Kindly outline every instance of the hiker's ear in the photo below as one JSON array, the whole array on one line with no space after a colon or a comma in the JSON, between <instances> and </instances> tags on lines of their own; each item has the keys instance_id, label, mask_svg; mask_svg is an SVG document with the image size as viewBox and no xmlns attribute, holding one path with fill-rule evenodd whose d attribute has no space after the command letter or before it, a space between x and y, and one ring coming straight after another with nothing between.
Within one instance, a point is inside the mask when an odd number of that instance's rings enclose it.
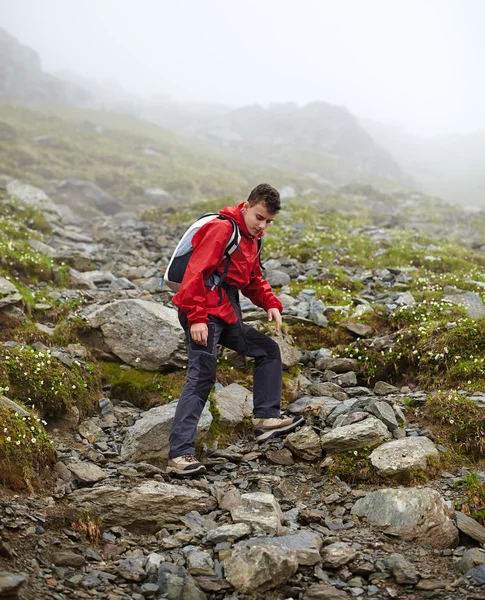
<instances>
[{"instance_id":1,"label":"hiker's ear","mask_svg":"<svg viewBox=\"0 0 485 600\"><path fill-rule=\"evenodd\" d=\"M242 213L243 212L244 212L249 208L249 204L246 200L243 205Z\"/></svg>"}]
</instances>

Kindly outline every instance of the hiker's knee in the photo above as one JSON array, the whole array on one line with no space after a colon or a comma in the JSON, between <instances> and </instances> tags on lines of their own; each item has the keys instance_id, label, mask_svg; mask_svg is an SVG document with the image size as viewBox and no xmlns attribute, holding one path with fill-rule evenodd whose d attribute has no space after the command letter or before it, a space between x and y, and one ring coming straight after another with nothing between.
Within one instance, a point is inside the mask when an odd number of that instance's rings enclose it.
<instances>
[{"instance_id":1,"label":"hiker's knee","mask_svg":"<svg viewBox=\"0 0 485 600\"><path fill-rule=\"evenodd\" d=\"M196 393L203 398L207 398L212 388L216 381L216 376L217 360L215 356L207 354L202 354L200 358L200 368L197 380Z\"/></svg>"}]
</instances>

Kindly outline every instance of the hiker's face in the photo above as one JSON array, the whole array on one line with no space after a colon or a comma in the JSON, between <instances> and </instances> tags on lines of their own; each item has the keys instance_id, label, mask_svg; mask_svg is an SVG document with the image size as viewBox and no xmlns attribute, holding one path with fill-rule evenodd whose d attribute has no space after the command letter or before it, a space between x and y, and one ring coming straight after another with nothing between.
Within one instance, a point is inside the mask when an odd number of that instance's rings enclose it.
<instances>
[{"instance_id":1,"label":"hiker's face","mask_svg":"<svg viewBox=\"0 0 485 600\"><path fill-rule=\"evenodd\" d=\"M258 236L262 232L273 222L275 215L267 210L265 203L259 203L251 206L245 201L242 211L245 224L250 234L254 236Z\"/></svg>"}]
</instances>

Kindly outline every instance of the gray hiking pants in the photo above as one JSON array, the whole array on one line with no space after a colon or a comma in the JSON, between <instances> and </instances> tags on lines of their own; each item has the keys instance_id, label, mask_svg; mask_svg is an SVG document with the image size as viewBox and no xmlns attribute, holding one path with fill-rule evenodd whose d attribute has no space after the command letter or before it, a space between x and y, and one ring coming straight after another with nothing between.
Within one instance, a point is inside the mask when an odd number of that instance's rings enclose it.
<instances>
[{"instance_id":1,"label":"gray hiking pants","mask_svg":"<svg viewBox=\"0 0 485 600\"><path fill-rule=\"evenodd\" d=\"M217 344L255 358L253 394L254 416L258 418L270 418L279 416L282 387L282 365L280 351L276 342L264 334L241 322L231 325L218 318L211 316L208 326L209 331L207 347L197 344L192 340L189 329L185 328L188 357L187 380L180 396L170 434L170 447L169 458L195 453L195 439L198 422L210 392L216 380Z\"/></svg>"}]
</instances>

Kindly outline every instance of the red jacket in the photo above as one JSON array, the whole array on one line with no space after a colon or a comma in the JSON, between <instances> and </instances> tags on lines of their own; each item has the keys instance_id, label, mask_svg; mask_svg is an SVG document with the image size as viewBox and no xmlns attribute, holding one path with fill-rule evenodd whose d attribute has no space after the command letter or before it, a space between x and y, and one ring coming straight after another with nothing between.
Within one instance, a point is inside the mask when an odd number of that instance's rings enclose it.
<instances>
[{"instance_id":1,"label":"red jacket","mask_svg":"<svg viewBox=\"0 0 485 600\"><path fill-rule=\"evenodd\" d=\"M218 288L212 290L203 283L213 273L223 274L226 261L224 254L226 244L232 232L232 224L226 220L214 219L200 228L192 238L193 253L189 261L181 286L172 301L183 312L187 315L189 327L195 323L209 323L208 314L218 317L230 324L236 323L238 319L224 289L222 289L222 303L219 307L220 297ZM258 255L258 244L256 238L248 233L241 211L243 203L235 207L228 207L221 210L220 214L232 218L239 226L241 233L241 240L239 246L231 256L230 265L225 280L228 284L237 288L256 305L266 310L275 308L282 312L282 305L273 293L270 284L263 279Z\"/></svg>"}]
</instances>

